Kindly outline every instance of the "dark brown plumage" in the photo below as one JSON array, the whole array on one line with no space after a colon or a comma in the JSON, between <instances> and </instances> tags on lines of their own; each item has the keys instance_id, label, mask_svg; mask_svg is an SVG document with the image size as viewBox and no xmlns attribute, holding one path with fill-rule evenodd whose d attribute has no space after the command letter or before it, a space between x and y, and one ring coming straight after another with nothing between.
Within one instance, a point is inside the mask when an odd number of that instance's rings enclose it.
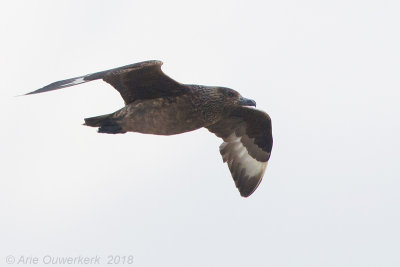
<instances>
[{"instance_id":1,"label":"dark brown plumage","mask_svg":"<svg viewBox=\"0 0 400 267\"><path fill-rule=\"evenodd\" d=\"M125 102L125 107L113 113L85 119L85 125L98 128L98 132L112 134L132 132L161 135L170 135L182 133L198 129L204 127L225 141L219 148L223 159L228 165L236 185L242 196L246 197L252 194L258 186L262 179L269 159L273 143L270 117L265 112L248 107L256 105L254 101L243 97L237 92L230 88L181 84L166 76L161 70L162 61L147 61L143 62L56 82L27 94L33 94L55 90L95 80L102 79L114 87L121 95Z\"/></svg>"}]
</instances>

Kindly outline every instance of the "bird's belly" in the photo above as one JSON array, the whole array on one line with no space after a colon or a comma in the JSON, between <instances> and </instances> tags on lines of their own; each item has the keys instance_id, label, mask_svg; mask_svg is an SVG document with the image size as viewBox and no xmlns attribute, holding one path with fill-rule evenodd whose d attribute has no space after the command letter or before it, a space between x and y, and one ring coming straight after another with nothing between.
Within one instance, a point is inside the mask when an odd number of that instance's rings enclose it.
<instances>
[{"instance_id":1,"label":"bird's belly","mask_svg":"<svg viewBox=\"0 0 400 267\"><path fill-rule=\"evenodd\" d=\"M172 135L195 130L204 126L204 121L201 113L185 98L176 98L172 100L163 98L158 98L160 99L143 100L132 103L126 106L123 110L125 110L122 122L123 128L127 131L138 132L147 134L166 135Z\"/></svg>"}]
</instances>

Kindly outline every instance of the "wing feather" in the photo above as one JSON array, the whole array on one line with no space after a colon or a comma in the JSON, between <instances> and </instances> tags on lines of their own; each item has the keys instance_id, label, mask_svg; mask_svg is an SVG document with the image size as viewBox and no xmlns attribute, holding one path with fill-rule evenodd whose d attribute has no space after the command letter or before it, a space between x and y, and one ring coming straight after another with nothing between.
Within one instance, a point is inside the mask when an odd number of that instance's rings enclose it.
<instances>
[{"instance_id":1,"label":"wing feather","mask_svg":"<svg viewBox=\"0 0 400 267\"><path fill-rule=\"evenodd\" d=\"M69 79L58 81L50 84L44 87L28 93L26 95L51 91L60 89L91 81L101 79L113 86L121 95L126 105L138 99L153 99L161 97L172 97L185 94L188 90L186 86L177 82L166 75L162 72L161 67L163 63L161 61L151 60L124 66L116 68Z\"/></svg>"},{"instance_id":2,"label":"wing feather","mask_svg":"<svg viewBox=\"0 0 400 267\"><path fill-rule=\"evenodd\" d=\"M271 121L269 116L264 112L251 108L245 107L241 107L234 110L229 117L222 120L213 125L206 127L212 132L225 141L220 146L220 151L223 161L227 163L237 188L243 197L248 197L256 190L262 179L270 157L273 142L272 135Z\"/></svg>"}]
</instances>

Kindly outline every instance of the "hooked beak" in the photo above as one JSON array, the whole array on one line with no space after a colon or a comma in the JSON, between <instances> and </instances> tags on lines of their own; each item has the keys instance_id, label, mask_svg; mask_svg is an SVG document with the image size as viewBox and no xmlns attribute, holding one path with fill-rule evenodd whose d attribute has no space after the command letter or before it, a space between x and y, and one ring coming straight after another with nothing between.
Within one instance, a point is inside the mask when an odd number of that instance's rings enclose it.
<instances>
[{"instance_id":1,"label":"hooked beak","mask_svg":"<svg viewBox=\"0 0 400 267\"><path fill-rule=\"evenodd\" d=\"M256 102L254 100L245 98L243 97L241 97L238 102L239 105L246 106L252 106L256 107Z\"/></svg>"}]
</instances>

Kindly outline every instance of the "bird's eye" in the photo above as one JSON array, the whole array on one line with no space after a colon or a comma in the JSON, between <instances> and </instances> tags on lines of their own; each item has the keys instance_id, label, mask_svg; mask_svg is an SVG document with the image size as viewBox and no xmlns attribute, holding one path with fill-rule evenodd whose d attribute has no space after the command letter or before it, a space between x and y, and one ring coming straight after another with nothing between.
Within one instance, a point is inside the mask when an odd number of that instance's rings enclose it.
<instances>
[{"instance_id":1,"label":"bird's eye","mask_svg":"<svg viewBox=\"0 0 400 267\"><path fill-rule=\"evenodd\" d=\"M226 94L230 97L234 97L236 95L232 92L230 91Z\"/></svg>"}]
</instances>

